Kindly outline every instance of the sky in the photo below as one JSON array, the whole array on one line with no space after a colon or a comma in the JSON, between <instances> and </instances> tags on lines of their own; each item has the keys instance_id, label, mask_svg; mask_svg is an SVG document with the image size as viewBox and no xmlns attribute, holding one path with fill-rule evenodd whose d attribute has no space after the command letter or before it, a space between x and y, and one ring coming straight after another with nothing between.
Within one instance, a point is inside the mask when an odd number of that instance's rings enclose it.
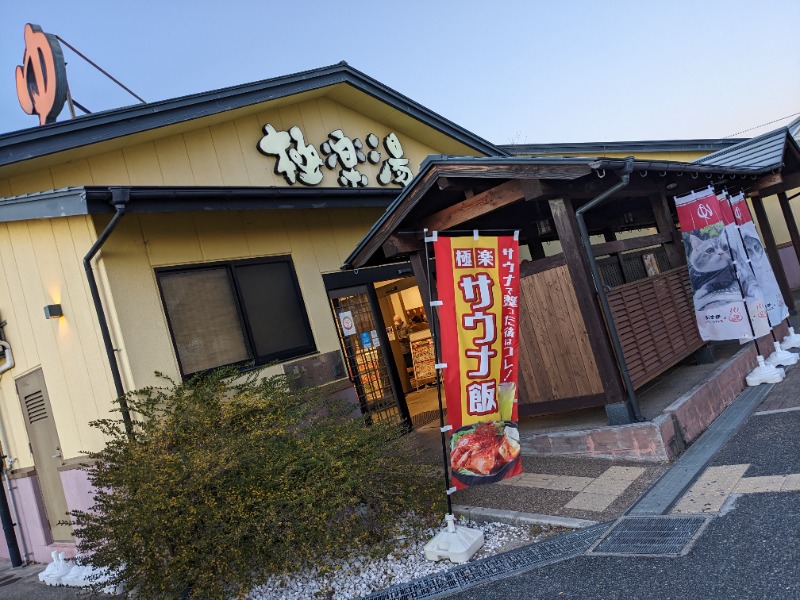
<instances>
[{"instance_id":1,"label":"sky","mask_svg":"<svg viewBox=\"0 0 800 600\"><path fill-rule=\"evenodd\" d=\"M0 10L0 134L39 125L37 117L24 114L17 99L14 72L24 53L23 28L29 21L66 41L147 101L165 100L345 62L389 87L494 144L623 141L747 137L784 125L800 115L800 1L796 0L549 0L460 0L350 1L342 3L316 1L172 0L124 2L120 0L3 0ZM69 85L73 98L94 113L139 102L64 46ZM66 105L58 121L71 118Z\"/></svg>"}]
</instances>

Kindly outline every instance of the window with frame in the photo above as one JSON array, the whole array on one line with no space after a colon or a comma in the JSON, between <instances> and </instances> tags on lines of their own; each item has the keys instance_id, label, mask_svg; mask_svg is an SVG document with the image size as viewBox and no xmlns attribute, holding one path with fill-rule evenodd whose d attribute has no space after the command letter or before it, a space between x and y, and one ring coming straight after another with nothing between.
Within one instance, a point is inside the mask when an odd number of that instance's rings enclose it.
<instances>
[{"instance_id":1,"label":"window with frame","mask_svg":"<svg viewBox=\"0 0 800 600\"><path fill-rule=\"evenodd\" d=\"M220 366L245 364L252 361L257 365L298 357L316 351L315 344L291 258L284 256L158 269L156 274L169 326L182 374L186 376Z\"/></svg>"}]
</instances>

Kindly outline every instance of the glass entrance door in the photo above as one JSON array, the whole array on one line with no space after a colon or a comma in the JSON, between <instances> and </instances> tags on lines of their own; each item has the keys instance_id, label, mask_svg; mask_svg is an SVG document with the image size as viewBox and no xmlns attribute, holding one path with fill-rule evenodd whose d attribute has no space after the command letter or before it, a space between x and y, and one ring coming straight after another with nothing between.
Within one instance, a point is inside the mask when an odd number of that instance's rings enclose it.
<instances>
[{"instance_id":1,"label":"glass entrance door","mask_svg":"<svg viewBox=\"0 0 800 600\"><path fill-rule=\"evenodd\" d=\"M370 284L332 291L328 292L350 378L356 388L362 412L369 419L378 421L388 419L410 423L403 395L396 384L396 373L390 370L390 352L384 324L380 319L380 312L377 307L374 289Z\"/></svg>"}]
</instances>

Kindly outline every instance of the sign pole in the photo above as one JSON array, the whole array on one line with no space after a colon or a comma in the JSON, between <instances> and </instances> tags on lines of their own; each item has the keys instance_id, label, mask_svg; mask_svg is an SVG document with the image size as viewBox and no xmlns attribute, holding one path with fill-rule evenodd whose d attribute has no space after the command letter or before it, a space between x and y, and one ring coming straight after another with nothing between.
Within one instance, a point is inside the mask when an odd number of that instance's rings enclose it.
<instances>
[{"instance_id":1,"label":"sign pole","mask_svg":"<svg viewBox=\"0 0 800 600\"><path fill-rule=\"evenodd\" d=\"M441 303L433 301L432 294L431 275L429 249L429 241L426 236L424 244L425 248L425 268L428 281L428 302L431 309L430 313L432 317L431 332L433 341L438 403L444 474L447 503L447 514L452 516L451 483L449 473L449 464L450 460L446 432L450 429L444 425L444 411L442 399L442 384L440 370L440 355L439 332L438 324L439 320L437 308Z\"/></svg>"},{"instance_id":2,"label":"sign pole","mask_svg":"<svg viewBox=\"0 0 800 600\"><path fill-rule=\"evenodd\" d=\"M447 501L446 528L435 535L424 547L424 555L427 560L436 561L446 558L455 563L465 563L484 545L484 536L482 530L465 527L457 527L453 513L451 495L457 489L451 485L449 470L450 459L446 434L453 427L444 425L444 411L442 401L442 384L440 371L448 366L440 363L439 322L438 308L442 305L441 301L432 299L431 270L428 243L437 240L437 232L433 231L431 237L425 229L424 243L425 247L425 271L428 282L428 297L431 319L431 334L434 346L435 366L438 397L444 473Z\"/></svg>"}]
</instances>

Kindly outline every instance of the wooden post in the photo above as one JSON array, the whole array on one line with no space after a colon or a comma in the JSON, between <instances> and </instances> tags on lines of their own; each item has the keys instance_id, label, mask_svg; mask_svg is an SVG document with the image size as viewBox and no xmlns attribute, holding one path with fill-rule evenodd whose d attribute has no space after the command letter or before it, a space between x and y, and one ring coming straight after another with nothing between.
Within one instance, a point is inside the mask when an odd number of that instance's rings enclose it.
<instances>
[{"instance_id":1,"label":"wooden post","mask_svg":"<svg viewBox=\"0 0 800 600\"><path fill-rule=\"evenodd\" d=\"M785 192L779 192L777 195L791 239L793 247L799 263L800 263L800 233L791 207L787 196Z\"/></svg>"},{"instance_id":2,"label":"wooden post","mask_svg":"<svg viewBox=\"0 0 800 600\"><path fill-rule=\"evenodd\" d=\"M435 283L432 285L428 278L428 271L426 263L424 251L416 251L409 256L413 272L418 284L429 326L432 330L435 316L429 304L430 298L435 296ZM433 296L430 295L433 291Z\"/></svg>"},{"instance_id":3,"label":"wooden post","mask_svg":"<svg viewBox=\"0 0 800 600\"><path fill-rule=\"evenodd\" d=\"M596 297L587 258L583 248L571 199L549 200L551 210L562 247L566 263L581 312L576 318L582 318L588 334L589 341L603 386L607 403L622 403L626 397L617 363L614 358L614 353Z\"/></svg>"},{"instance_id":4,"label":"wooden post","mask_svg":"<svg viewBox=\"0 0 800 600\"><path fill-rule=\"evenodd\" d=\"M676 227L670 211L667 197L662 194L650 196L650 203L655 219L657 230L660 233L669 233L673 235L673 241L669 243L664 244L665 251L669 260L671 268L677 267L686 264L686 255L680 235Z\"/></svg>"},{"instance_id":5,"label":"wooden post","mask_svg":"<svg viewBox=\"0 0 800 600\"><path fill-rule=\"evenodd\" d=\"M625 271L622 258L619 252L614 252L610 254L610 262L613 261L616 265L623 281L625 281ZM617 241L617 235L613 228L604 228L602 231L604 239L606 243Z\"/></svg>"},{"instance_id":6,"label":"wooden post","mask_svg":"<svg viewBox=\"0 0 800 600\"><path fill-rule=\"evenodd\" d=\"M764 240L765 250L773 269L774 273L785 303L790 311L795 312L796 310L794 302L777 248L773 233L767 217L763 203L763 199L759 196L753 196L751 199L759 226Z\"/></svg>"},{"instance_id":7,"label":"wooden post","mask_svg":"<svg viewBox=\"0 0 800 600\"><path fill-rule=\"evenodd\" d=\"M531 254L532 260L537 260L545 258L546 256L543 244L539 238L535 233L532 237L527 238L528 246Z\"/></svg>"},{"instance_id":8,"label":"wooden post","mask_svg":"<svg viewBox=\"0 0 800 600\"><path fill-rule=\"evenodd\" d=\"M538 228L536 221L530 221L520 229L523 237L526 241L533 261L545 258L545 252L542 241L539 237Z\"/></svg>"}]
</instances>

